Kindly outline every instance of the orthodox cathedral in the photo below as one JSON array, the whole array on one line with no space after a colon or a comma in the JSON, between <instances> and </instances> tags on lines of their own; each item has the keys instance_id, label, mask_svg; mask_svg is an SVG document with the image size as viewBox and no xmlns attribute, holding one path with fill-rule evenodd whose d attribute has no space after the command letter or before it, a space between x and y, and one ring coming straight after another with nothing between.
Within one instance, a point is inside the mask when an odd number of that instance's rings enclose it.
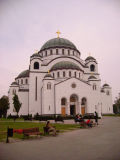
<instances>
[{"instance_id":1,"label":"orthodox cathedral","mask_svg":"<svg viewBox=\"0 0 120 160\"><path fill-rule=\"evenodd\" d=\"M51 114L74 115L78 113L82 114L89 113L93 113L97 111L99 115L113 113L112 102L112 95L111 88L107 83L101 86L101 82L100 75L98 71L98 64L97 60L93 57L89 56L84 60L81 59L81 53L72 42L64 38L60 38L59 35L60 32L57 32L59 37L48 40L41 48L37 53L31 55L29 68L20 73L15 79L15 81L11 84L8 92L9 96L10 109L8 110L8 114L16 115L16 112L13 105L13 98L14 94L17 94L20 102L22 103L19 113L19 115L23 115L32 114L33 116L38 113L40 115Z\"/></svg>"}]
</instances>

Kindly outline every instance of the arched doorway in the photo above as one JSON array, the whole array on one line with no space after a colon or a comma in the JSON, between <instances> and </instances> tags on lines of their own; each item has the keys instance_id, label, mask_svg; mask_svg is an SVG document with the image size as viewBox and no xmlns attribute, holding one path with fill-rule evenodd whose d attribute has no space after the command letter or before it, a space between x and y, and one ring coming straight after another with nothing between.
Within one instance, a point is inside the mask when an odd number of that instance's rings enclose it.
<instances>
[{"instance_id":1,"label":"arched doorway","mask_svg":"<svg viewBox=\"0 0 120 160\"><path fill-rule=\"evenodd\" d=\"M76 115L76 110L77 106L78 102L77 104L78 100L78 96L74 94L70 96L70 115Z\"/></svg>"},{"instance_id":2,"label":"arched doorway","mask_svg":"<svg viewBox=\"0 0 120 160\"><path fill-rule=\"evenodd\" d=\"M61 114L64 115L66 114L66 106L67 102L66 98L62 98L61 101Z\"/></svg>"},{"instance_id":3,"label":"arched doorway","mask_svg":"<svg viewBox=\"0 0 120 160\"><path fill-rule=\"evenodd\" d=\"M84 98L82 98L81 103L81 113L83 116L86 112L87 106L87 100L84 96Z\"/></svg>"}]
</instances>

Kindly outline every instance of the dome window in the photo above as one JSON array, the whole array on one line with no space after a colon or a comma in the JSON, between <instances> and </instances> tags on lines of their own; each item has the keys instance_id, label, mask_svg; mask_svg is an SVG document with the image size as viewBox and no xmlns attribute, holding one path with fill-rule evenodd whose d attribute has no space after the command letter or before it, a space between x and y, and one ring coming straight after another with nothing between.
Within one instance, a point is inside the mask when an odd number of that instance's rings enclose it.
<instances>
[{"instance_id":1,"label":"dome window","mask_svg":"<svg viewBox=\"0 0 120 160\"><path fill-rule=\"evenodd\" d=\"M57 74L58 79L60 75L58 71Z\"/></svg>"},{"instance_id":2,"label":"dome window","mask_svg":"<svg viewBox=\"0 0 120 160\"><path fill-rule=\"evenodd\" d=\"M21 84L23 84L23 79L21 79Z\"/></svg>"},{"instance_id":3,"label":"dome window","mask_svg":"<svg viewBox=\"0 0 120 160\"><path fill-rule=\"evenodd\" d=\"M74 76L76 77L76 72L74 72Z\"/></svg>"},{"instance_id":4,"label":"dome window","mask_svg":"<svg viewBox=\"0 0 120 160\"><path fill-rule=\"evenodd\" d=\"M34 69L39 69L39 64L40 63L36 62L34 64Z\"/></svg>"},{"instance_id":5,"label":"dome window","mask_svg":"<svg viewBox=\"0 0 120 160\"><path fill-rule=\"evenodd\" d=\"M53 53L51 49L50 51L50 55L54 54Z\"/></svg>"},{"instance_id":6,"label":"dome window","mask_svg":"<svg viewBox=\"0 0 120 160\"><path fill-rule=\"evenodd\" d=\"M68 54L70 57L70 50L68 50Z\"/></svg>"},{"instance_id":7,"label":"dome window","mask_svg":"<svg viewBox=\"0 0 120 160\"><path fill-rule=\"evenodd\" d=\"M45 51L45 56L47 56L47 51Z\"/></svg>"},{"instance_id":8,"label":"dome window","mask_svg":"<svg viewBox=\"0 0 120 160\"><path fill-rule=\"evenodd\" d=\"M95 65L91 64L93 65L90 65L90 71L94 72L95 70Z\"/></svg>"},{"instance_id":9,"label":"dome window","mask_svg":"<svg viewBox=\"0 0 120 160\"><path fill-rule=\"evenodd\" d=\"M56 49L56 55L58 55L58 49Z\"/></svg>"},{"instance_id":10,"label":"dome window","mask_svg":"<svg viewBox=\"0 0 120 160\"><path fill-rule=\"evenodd\" d=\"M71 71L69 71L69 77L71 77Z\"/></svg>"},{"instance_id":11,"label":"dome window","mask_svg":"<svg viewBox=\"0 0 120 160\"><path fill-rule=\"evenodd\" d=\"M63 77L65 77L65 70L63 73Z\"/></svg>"},{"instance_id":12,"label":"dome window","mask_svg":"<svg viewBox=\"0 0 120 160\"><path fill-rule=\"evenodd\" d=\"M26 84L28 84L28 79L26 79Z\"/></svg>"},{"instance_id":13,"label":"dome window","mask_svg":"<svg viewBox=\"0 0 120 160\"><path fill-rule=\"evenodd\" d=\"M62 49L62 53L64 56L64 49Z\"/></svg>"}]
</instances>

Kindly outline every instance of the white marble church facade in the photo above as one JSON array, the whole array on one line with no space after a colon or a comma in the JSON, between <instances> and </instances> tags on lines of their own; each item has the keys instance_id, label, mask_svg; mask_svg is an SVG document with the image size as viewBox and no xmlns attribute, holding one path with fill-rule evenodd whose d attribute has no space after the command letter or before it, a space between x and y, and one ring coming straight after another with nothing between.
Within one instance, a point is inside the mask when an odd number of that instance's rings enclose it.
<instances>
[{"instance_id":1,"label":"white marble church facade","mask_svg":"<svg viewBox=\"0 0 120 160\"><path fill-rule=\"evenodd\" d=\"M46 114L61 114L74 115L78 113L82 114L87 113L92 113L96 110L99 114L99 117L103 113L113 113L112 102L112 98L111 87L107 84L101 85L100 75L98 71L98 64L95 58L90 56L83 60L81 58L81 54L74 44L68 40L63 38L55 38L48 41L43 45L38 53L33 54L30 58L30 62L29 69L24 71L17 76L14 81L11 85L9 91L9 95L10 109L8 110L8 114L16 115L13 105L13 99L14 94L17 94L22 105L18 115L25 115L30 114L34 115L37 113L41 115Z\"/></svg>"}]
</instances>

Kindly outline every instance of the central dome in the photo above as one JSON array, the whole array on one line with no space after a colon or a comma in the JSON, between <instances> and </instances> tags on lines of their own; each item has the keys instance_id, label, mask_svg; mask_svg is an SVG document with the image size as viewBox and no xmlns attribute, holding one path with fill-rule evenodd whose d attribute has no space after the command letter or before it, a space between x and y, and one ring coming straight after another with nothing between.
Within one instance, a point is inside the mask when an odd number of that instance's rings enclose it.
<instances>
[{"instance_id":1,"label":"central dome","mask_svg":"<svg viewBox=\"0 0 120 160\"><path fill-rule=\"evenodd\" d=\"M52 48L57 47L63 47L77 50L76 46L70 41L64 38L53 38L55 39L51 39L46 42L41 48L41 50Z\"/></svg>"}]
</instances>

